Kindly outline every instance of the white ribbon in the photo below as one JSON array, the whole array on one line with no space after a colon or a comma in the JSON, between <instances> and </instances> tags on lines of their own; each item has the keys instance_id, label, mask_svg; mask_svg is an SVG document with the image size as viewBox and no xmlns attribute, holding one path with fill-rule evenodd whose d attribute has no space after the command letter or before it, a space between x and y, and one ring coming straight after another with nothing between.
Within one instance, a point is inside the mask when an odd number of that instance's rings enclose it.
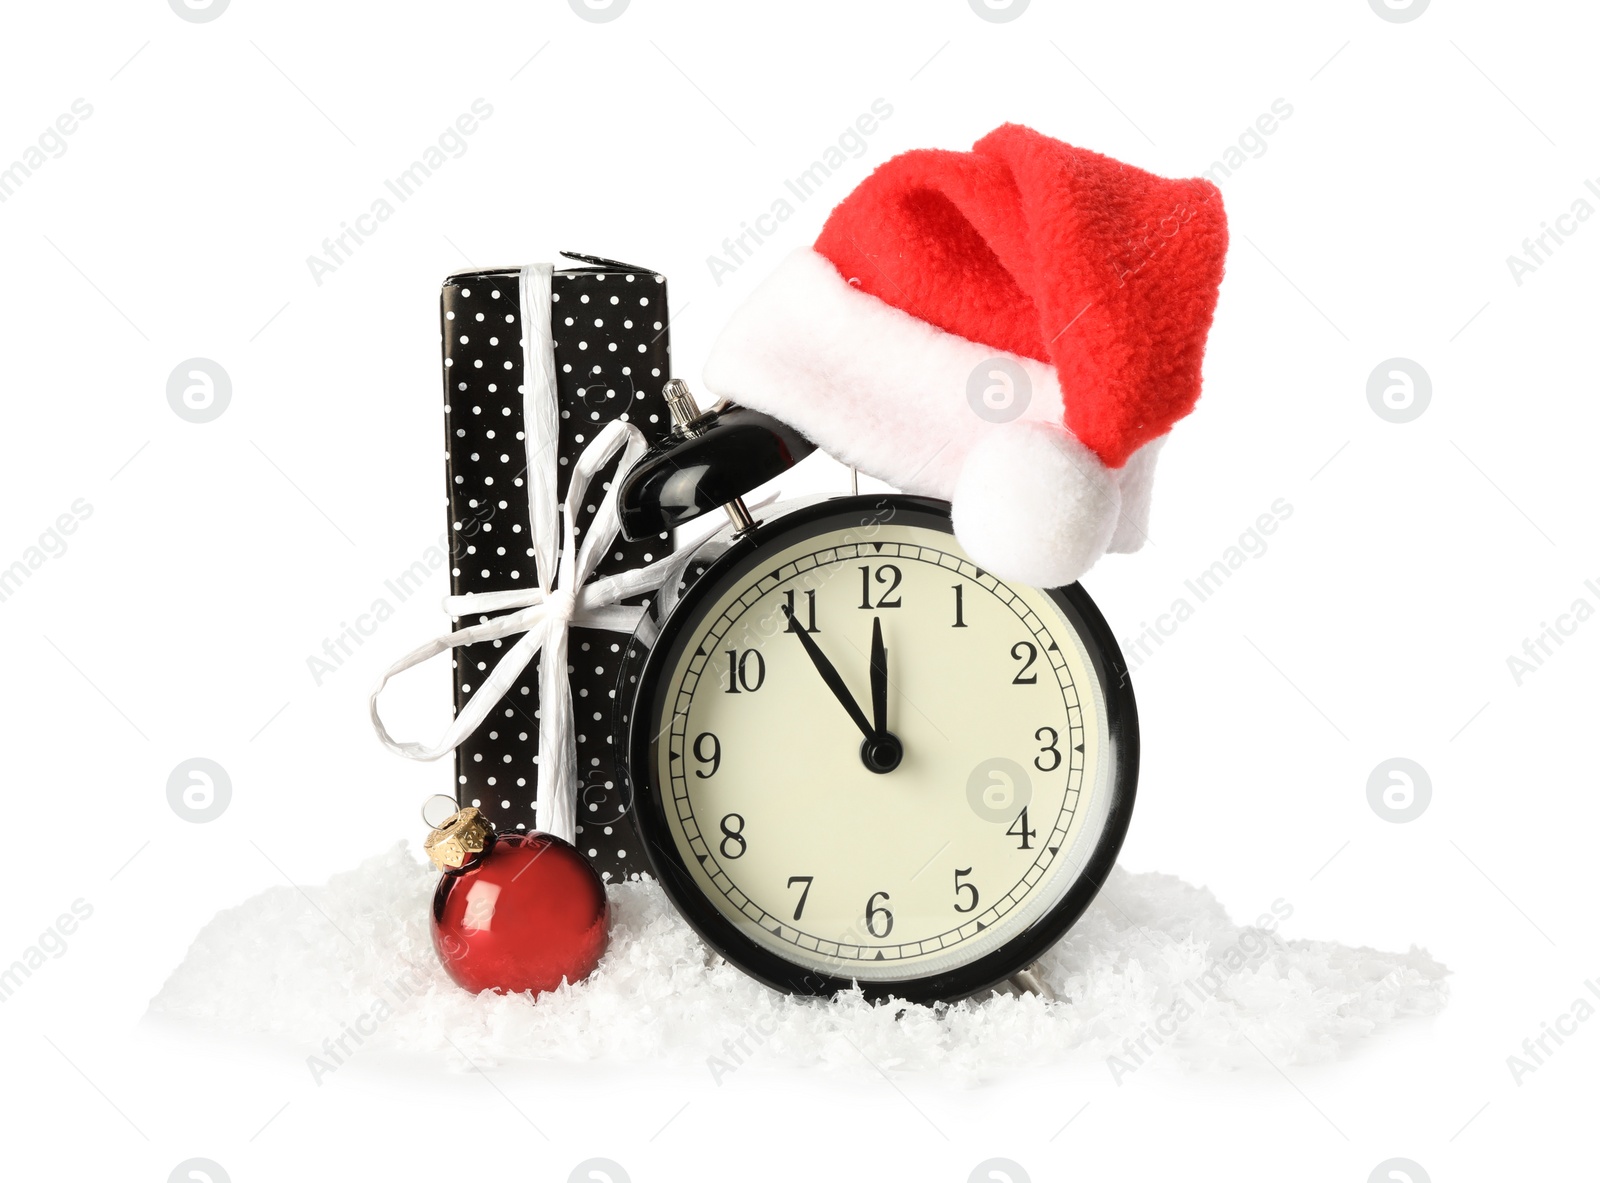
<instances>
[{"instance_id":1,"label":"white ribbon","mask_svg":"<svg viewBox=\"0 0 1600 1183\"><path fill-rule=\"evenodd\" d=\"M670 583L674 590L697 547L690 545L645 567L589 581L619 531L617 496L622 476L648 447L641 431L621 419L607 424L585 448L573 468L564 505L557 505L559 427L550 322L552 266L544 264L523 269L520 282L524 333L524 414L531 535L538 587L446 597L443 605L452 618L506 612L434 639L401 658L385 672L369 699L370 718L380 740L393 752L414 760L435 760L458 747L514 687L533 657L542 653L539 671L539 727L536 828L571 842L575 837L578 775L572 693L567 675L569 628L576 626L631 633L646 611L620 602ZM392 677L456 647L523 633L474 692L436 745L393 740L380 718L377 699ZM622 455L613 480L579 549L576 542L576 516L594 476L621 449Z\"/></svg>"},{"instance_id":2,"label":"white ribbon","mask_svg":"<svg viewBox=\"0 0 1600 1183\"><path fill-rule=\"evenodd\" d=\"M656 617L663 620L675 605L683 577L692 560L708 561L718 550L716 539L731 528L725 521L702 519L679 531L680 548L645 567L590 580L620 529L617 495L623 476L648 447L642 432L621 419L607 424L584 449L573 468L564 505L557 502L559 423L551 323L552 265L524 267L520 277L524 363L523 404L530 524L538 587L445 597L444 608L453 618L480 617L480 622L431 640L400 659L385 672L369 698L370 719L381 742L393 752L413 760L432 761L458 748L515 686L529 663L540 654L536 828L571 842L576 836L578 777L572 691L567 675L569 630L573 626L631 633L648 617L646 608L620 602L660 588ZM377 701L390 679L455 647L522 634L479 685L436 745L394 740L381 720ZM620 449L623 455L580 549L576 543L576 517L594 477ZM775 493L747 500L751 509L772 504ZM640 631L641 642L653 644L654 631Z\"/></svg>"}]
</instances>

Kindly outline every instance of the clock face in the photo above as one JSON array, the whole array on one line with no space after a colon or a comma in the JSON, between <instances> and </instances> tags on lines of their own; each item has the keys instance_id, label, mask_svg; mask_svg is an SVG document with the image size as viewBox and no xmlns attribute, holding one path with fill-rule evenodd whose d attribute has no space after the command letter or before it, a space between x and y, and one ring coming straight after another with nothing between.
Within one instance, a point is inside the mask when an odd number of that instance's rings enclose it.
<instances>
[{"instance_id":1,"label":"clock face","mask_svg":"<svg viewBox=\"0 0 1600 1183\"><path fill-rule=\"evenodd\" d=\"M826 993L858 981L872 995L956 997L1024 967L1076 919L1110 868L1131 808L1137 746L1132 701L1110 633L1080 588L1049 591L1008 585L976 566L956 544L942 503L894 497L828 502L780 519L742 541L692 588L644 666L633 731L635 776L643 782L639 816L654 866L686 916L726 957L781 989Z\"/></svg>"}]
</instances>

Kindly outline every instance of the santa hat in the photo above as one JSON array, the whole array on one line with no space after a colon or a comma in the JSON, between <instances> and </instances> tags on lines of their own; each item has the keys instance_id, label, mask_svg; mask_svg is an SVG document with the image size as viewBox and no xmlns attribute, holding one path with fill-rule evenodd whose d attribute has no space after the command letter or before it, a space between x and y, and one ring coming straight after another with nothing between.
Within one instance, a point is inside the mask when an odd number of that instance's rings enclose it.
<instances>
[{"instance_id":1,"label":"santa hat","mask_svg":"<svg viewBox=\"0 0 1600 1183\"><path fill-rule=\"evenodd\" d=\"M892 158L834 209L813 248L796 251L738 309L714 346L703 375L711 391L789 422L834 456L902 490L950 500L957 538L976 562L1003 577L1044 587L1072 583L1106 550L1136 550L1144 539L1155 453L1173 423L1191 410L1199 395L1202 354L1223 270L1227 233L1220 193L1207 180L1168 180L1013 124L981 138L972 151L917 150Z\"/></svg>"}]
</instances>

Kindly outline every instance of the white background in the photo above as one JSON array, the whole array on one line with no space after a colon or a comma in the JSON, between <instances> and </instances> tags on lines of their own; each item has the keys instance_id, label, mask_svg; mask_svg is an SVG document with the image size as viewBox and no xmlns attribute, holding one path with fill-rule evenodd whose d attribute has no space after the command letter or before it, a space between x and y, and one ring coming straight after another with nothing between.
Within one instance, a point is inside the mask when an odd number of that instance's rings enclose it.
<instances>
[{"instance_id":1,"label":"white background","mask_svg":"<svg viewBox=\"0 0 1600 1183\"><path fill-rule=\"evenodd\" d=\"M604 1155L644 1179L965 1178L981 1158L1008 1156L1033 1177L1364 1180L1380 1160L1406 1155L1437 1180L1552 1176L1589 1141L1600 1023L1586 1024L1519 1086L1505 1061L1600 976L1592 913L1596 621L1587 622L1518 686L1506 660L1600 578L1593 514L1595 218L1517 284L1505 262L1598 178L1590 6L1438 1L1410 23L1382 20L1364 0L1303 4L1035 3L1012 23L985 22L964 1L768 4L636 0L617 21L591 24L559 0L412 5L235 0L214 22L183 21L162 1L9 5L0 111L0 165L19 157L79 97L94 113L0 207L8 423L0 486L0 568L18 559L79 498L93 514L1 607L11 891L0 927L0 964L18 956L79 897L95 912L0 1011L9 1075L7 1176L165 1180L179 1160L205 1155L238 1180L462 1175L561 1181L579 1160ZM444 531L436 285L452 269L550 259L563 246L649 264L670 278L676 372L692 379L729 310L877 163L912 146L962 147L1008 119L1174 177L1204 172L1280 97L1294 112L1223 185L1233 238L1198 410L1174 432L1157 485L1151 547L1103 562L1085 581L1121 636L1137 634L1279 497L1294 507L1279 533L1137 671L1146 763L1125 863L1209 885L1238 918L1290 899L1288 934L1396 949L1421 943L1454 970L1451 1006L1319 1068L1141 1072L1119 1087L1093 1058L1018 1077L971 1089L890 1069L846 1080L754 1069L721 1090L703 1073L522 1068L458 1075L360 1061L317 1088L299 1050L177 1038L139 1025L147 1002L213 913L286 878L311 884L418 830L417 803L448 785L447 765L409 766L378 748L363 716L376 671L442 626L443 573L319 687L305 661ZM320 286L305 263L480 96L494 109L469 144ZM879 97L894 114L751 261L718 285L706 263ZM1419 761L1433 782L1430 808L1409 825L1382 821L1366 801L1368 773L1393 755ZM167 774L194 755L226 767L234 799L219 820L197 826L168 808ZM233 401L214 422L187 423L167 405L168 373L196 355L226 367ZM1396 355L1427 370L1433 401L1412 423L1389 423L1368 406L1367 375ZM791 481L841 488L837 471Z\"/></svg>"}]
</instances>

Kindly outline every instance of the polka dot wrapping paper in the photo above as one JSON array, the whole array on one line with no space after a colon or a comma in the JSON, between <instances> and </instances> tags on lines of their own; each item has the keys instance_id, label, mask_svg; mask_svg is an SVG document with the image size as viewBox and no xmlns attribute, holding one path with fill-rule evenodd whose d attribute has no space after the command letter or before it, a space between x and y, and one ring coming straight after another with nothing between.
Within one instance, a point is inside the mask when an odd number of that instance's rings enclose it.
<instances>
[{"instance_id":1,"label":"polka dot wrapping paper","mask_svg":"<svg viewBox=\"0 0 1600 1183\"><path fill-rule=\"evenodd\" d=\"M449 518L453 545L451 589L455 595L537 587L530 530L522 388L524 358L518 269L458 273L445 280L441 295ZM554 272L551 309L559 412L558 497L565 497L575 459L606 423L619 419L636 424L653 445L665 438L671 420L660 390L671 375L666 282L650 270L585 256L572 256L588 264ZM650 869L635 834L621 762L626 758L626 737L615 730L619 669L630 640L626 634L574 627L568 657L577 735L578 805L577 845L610 881ZM454 795L461 804L479 807L498 829L525 830L534 826L539 734L539 661L536 657L479 728L456 749ZM513 640L493 640L460 647L454 653L454 706L458 713ZM669 536L630 543L619 536L596 570L599 576L644 566L670 552ZM580 544L616 472L599 476L577 517Z\"/></svg>"}]
</instances>

